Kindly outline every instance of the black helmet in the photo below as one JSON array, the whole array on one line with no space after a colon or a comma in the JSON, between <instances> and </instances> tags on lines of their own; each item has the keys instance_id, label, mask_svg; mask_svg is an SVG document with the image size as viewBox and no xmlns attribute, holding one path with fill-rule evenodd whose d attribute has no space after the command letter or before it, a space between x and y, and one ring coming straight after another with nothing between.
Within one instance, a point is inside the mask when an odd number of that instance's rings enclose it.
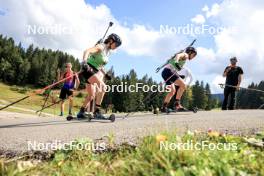
<instances>
[{"instance_id":1,"label":"black helmet","mask_svg":"<svg viewBox=\"0 0 264 176\"><path fill-rule=\"evenodd\" d=\"M186 48L185 52L188 54L195 53L195 55L197 55L197 51L194 47L190 46Z\"/></svg>"},{"instance_id":2,"label":"black helmet","mask_svg":"<svg viewBox=\"0 0 264 176\"><path fill-rule=\"evenodd\" d=\"M232 57L231 59L230 57L230 61L234 61L237 62L237 58L236 57Z\"/></svg>"},{"instance_id":3,"label":"black helmet","mask_svg":"<svg viewBox=\"0 0 264 176\"><path fill-rule=\"evenodd\" d=\"M116 44L116 47L118 47L122 44L122 40L121 39L117 34L113 33L111 34L107 37L107 41L108 40L112 39Z\"/></svg>"}]
</instances>

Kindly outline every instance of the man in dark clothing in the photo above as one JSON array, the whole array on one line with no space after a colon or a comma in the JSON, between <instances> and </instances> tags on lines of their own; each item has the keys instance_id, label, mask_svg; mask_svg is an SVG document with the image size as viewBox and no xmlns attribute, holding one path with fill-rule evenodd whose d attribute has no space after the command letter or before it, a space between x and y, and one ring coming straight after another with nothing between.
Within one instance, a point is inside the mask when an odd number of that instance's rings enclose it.
<instances>
[{"instance_id":1,"label":"man in dark clothing","mask_svg":"<svg viewBox=\"0 0 264 176\"><path fill-rule=\"evenodd\" d=\"M224 100L222 106L222 110L227 110L228 107L228 110L232 110L234 109L235 101L235 94L236 90L239 90L239 88L242 78L243 71L241 67L237 66L237 59L236 57L232 57L230 60L231 64L230 66L226 67L224 72L222 76L226 77L226 83L225 81L226 87L225 85L224 92ZM230 96L230 101L228 105L228 99ZM234 86L237 88L231 87L229 87L232 86ZM229 85L230 85L230 86L226 86Z\"/></svg>"}]
</instances>

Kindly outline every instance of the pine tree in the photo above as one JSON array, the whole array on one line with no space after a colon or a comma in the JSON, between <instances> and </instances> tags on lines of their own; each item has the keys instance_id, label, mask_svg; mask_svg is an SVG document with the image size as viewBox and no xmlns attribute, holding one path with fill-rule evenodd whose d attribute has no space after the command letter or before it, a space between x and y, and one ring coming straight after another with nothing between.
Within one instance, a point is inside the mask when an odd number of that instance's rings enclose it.
<instances>
[{"instance_id":1,"label":"pine tree","mask_svg":"<svg viewBox=\"0 0 264 176\"><path fill-rule=\"evenodd\" d=\"M205 91L207 102L205 109L206 110L211 110L213 105L212 97L210 87L208 83L207 83L205 87Z\"/></svg>"}]
</instances>

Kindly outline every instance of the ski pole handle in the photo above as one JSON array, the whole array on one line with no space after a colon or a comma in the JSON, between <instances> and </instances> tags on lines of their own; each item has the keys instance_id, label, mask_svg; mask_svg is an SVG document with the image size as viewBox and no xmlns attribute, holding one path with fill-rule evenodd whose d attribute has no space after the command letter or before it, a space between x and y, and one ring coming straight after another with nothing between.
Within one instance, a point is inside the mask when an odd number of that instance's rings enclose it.
<instances>
[{"instance_id":1,"label":"ski pole handle","mask_svg":"<svg viewBox=\"0 0 264 176\"><path fill-rule=\"evenodd\" d=\"M110 21L107 29L103 36L96 44L97 46L97 44L102 43L110 27L112 27L114 23Z\"/></svg>"}]
</instances>

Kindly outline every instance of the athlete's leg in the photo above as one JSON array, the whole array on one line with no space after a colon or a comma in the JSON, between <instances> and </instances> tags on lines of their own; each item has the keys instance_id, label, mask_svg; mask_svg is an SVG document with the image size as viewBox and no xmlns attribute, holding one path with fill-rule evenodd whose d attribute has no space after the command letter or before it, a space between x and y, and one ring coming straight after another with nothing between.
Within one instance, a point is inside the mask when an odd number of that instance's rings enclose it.
<instances>
[{"instance_id":1,"label":"athlete's leg","mask_svg":"<svg viewBox=\"0 0 264 176\"><path fill-rule=\"evenodd\" d=\"M179 86L177 85L175 85L175 93L173 97L174 101L175 99L174 106L175 108L176 106L176 96L179 89Z\"/></svg>"},{"instance_id":2,"label":"athlete's leg","mask_svg":"<svg viewBox=\"0 0 264 176\"><path fill-rule=\"evenodd\" d=\"M73 100L73 96L71 96L73 95L69 96L68 100L69 98L69 115L73 115L72 114Z\"/></svg>"},{"instance_id":3,"label":"athlete's leg","mask_svg":"<svg viewBox=\"0 0 264 176\"><path fill-rule=\"evenodd\" d=\"M175 71L170 69L171 68L164 68L164 69L161 74L167 86L166 87L171 90L169 92L166 96L164 100L163 107L162 106L162 111L166 111L167 106L173 96L174 96L175 92L175 86L174 82L178 79L178 77L175 73Z\"/></svg>"},{"instance_id":4,"label":"athlete's leg","mask_svg":"<svg viewBox=\"0 0 264 176\"><path fill-rule=\"evenodd\" d=\"M82 107L85 109L87 108L88 103L89 103L94 99L95 95L95 89L93 84L91 84L87 83L86 86L87 95L84 102L83 103Z\"/></svg>"},{"instance_id":5,"label":"athlete's leg","mask_svg":"<svg viewBox=\"0 0 264 176\"><path fill-rule=\"evenodd\" d=\"M180 101L183 94L186 89L186 86L183 80L181 79L177 79L175 82L175 84L179 86L178 91L177 89L176 100L176 107L181 108L183 107L180 105Z\"/></svg>"},{"instance_id":6,"label":"athlete's leg","mask_svg":"<svg viewBox=\"0 0 264 176\"><path fill-rule=\"evenodd\" d=\"M99 82L99 86L96 87L95 100L94 104L98 106L101 105L102 102L105 94L105 90L106 86L103 79L104 79L104 74L100 71L96 73L96 76L100 83ZM94 112L95 108L94 106L93 106L94 111L93 109Z\"/></svg>"},{"instance_id":7,"label":"athlete's leg","mask_svg":"<svg viewBox=\"0 0 264 176\"><path fill-rule=\"evenodd\" d=\"M105 90L106 86L102 79L102 77L97 74L96 74L90 78L89 79L88 81L95 86L96 93L95 96L97 93L95 105L96 106L95 109L99 109L101 106L101 104L105 94Z\"/></svg>"},{"instance_id":8,"label":"athlete's leg","mask_svg":"<svg viewBox=\"0 0 264 176\"><path fill-rule=\"evenodd\" d=\"M60 110L61 108L61 112L60 116L63 116L64 112L64 102L66 101L62 100L61 102L61 106Z\"/></svg>"},{"instance_id":9,"label":"athlete's leg","mask_svg":"<svg viewBox=\"0 0 264 176\"><path fill-rule=\"evenodd\" d=\"M172 84L168 86L167 86L169 90L170 88L170 91L166 96L164 100L164 106L167 106L169 103L171 99L174 95L176 91L175 89L175 85L173 84Z\"/></svg>"},{"instance_id":10,"label":"athlete's leg","mask_svg":"<svg viewBox=\"0 0 264 176\"><path fill-rule=\"evenodd\" d=\"M63 101L61 101L61 106L60 107L61 111L60 116L63 116L64 112L64 102L67 96L67 89L63 88L62 88L60 92L59 98Z\"/></svg>"},{"instance_id":11,"label":"athlete's leg","mask_svg":"<svg viewBox=\"0 0 264 176\"><path fill-rule=\"evenodd\" d=\"M96 105L101 105L102 102L105 94L105 88L106 86L104 82L101 82L100 85L102 86L98 92L97 91L96 98L96 103L95 101Z\"/></svg>"}]
</instances>

